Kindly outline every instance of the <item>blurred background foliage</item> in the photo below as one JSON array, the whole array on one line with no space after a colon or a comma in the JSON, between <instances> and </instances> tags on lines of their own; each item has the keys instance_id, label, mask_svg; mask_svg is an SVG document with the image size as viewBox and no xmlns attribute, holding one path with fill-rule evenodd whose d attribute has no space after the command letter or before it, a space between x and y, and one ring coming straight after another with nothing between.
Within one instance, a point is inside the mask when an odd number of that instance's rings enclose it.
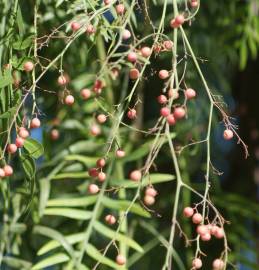
<instances>
[{"instance_id":1,"label":"blurred background foliage","mask_svg":"<svg viewBox=\"0 0 259 270\"><path fill-rule=\"evenodd\" d=\"M69 86L77 101L73 108L64 108L58 97L63 93L56 83L59 65L39 81L40 88L49 90L40 92L37 96L39 109L42 113L43 128L32 133L32 137L44 145L44 158L38 159L34 194L31 198L31 188L25 179L16 159L12 164L17 166L15 177L8 191L8 199L12 209L5 212L6 202L1 202L1 269L30 269L32 264L38 265L33 269L45 269L43 265L54 265L53 261L63 263L47 269L69 269L69 256L74 257L70 247L80 241L80 233L88 229L87 224L97 198L85 195L89 181L86 169L93 166L97 158L103 154L104 146L110 131L112 123L103 128L103 135L93 140L88 131L95 118L91 116L93 112L102 112L100 104L110 110L115 108L102 98L99 105L93 99L86 103L80 100L79 95L81 88L91 86L100 66L99 60L113 39L108 26L102 28L94 38L88 39L81 37L68 49L63 60L63 69L69 74L71 81ZM231 248L230 261L239 269L258 269L259 261L259 217L258 212L259 188L259 91L259 62L258 58L259 38L259 0L241 1L216 1L202 1L200 10L191 26L185 28L213 93L218 95L222 95L227 104L226 109L239 127L239 133L249 147L250 156L245 161L243 149L236 142L226 143L222 137L223 126L217 121L221 118L215 117L212 141L212 160L216 173L212 177L211 199L222 211L225 218L231 222L226 227ZM158 183L156 187L159 191L159 198L149 219L150 214L141 207L142 203L138 202L128 218L127 241L134 239L128 246L133 247L129 252L128 269L160 269L164 260L165 250L163 246L169 234L173 197L174 183L170 178L172 167L166 144L156 162L157 172L154 167L152 173L164 174L154 176ZM31 55L31 42L24 50L15 49L15 43L22 39L30 40L34 33L33 26L33 11L34 1L19 0L17 14L13 14L14 1L1 0L0 4L1 26L0 60L1 65L9 62L10 56L18 69L21 64L19 59L28 59ZM201 89L201 83L188 55L180 47L179 58L188 62L185 82L198 91L198 99L188 107L190 118L175 129L176 141L179 148L192 140L203 139L206 130L208 103ZM166 53L152 59L152 64L145 73L145 78L138 88L138 95L142 102L138 104L139 117L134 125L140 129L147 129L153 126L158 116L159 110L156 99L163 84L157 80L156 71L171 64L171 55ZM118 135L120 143L128 154L121 162L117 162L111 175L111 180L114 185L127 178L128 172L136 166L141 166L151 144L151 140L122 126ZM76 17L88 2L98 6L98 1L58 1L40 0L39 5L38 32L40 36L48 35L52 29ZM199 190L203 191L205 147L195 146L183 151L179 159L184 179ZM94 248L103 249L112 233L106 231L98 224L91 236L91 243L95 244L87 252L89 256L84 258L85 266L94 265L94 260L101 260L103 264L100 269L116 268L111 259L116 252L108 253L107 259L100 256ZM127 207L135 192L128 188L126 193L113 194L103 202L97 218L102 222L104 214L112 212L117 215ZM178 238L174 269L188 269L195 247L185 248L183 238ZM48 47L41 48L42 63L47 64L46 59L52 59L65 47L62 38L52 39ZM111 81L113 96L113 103L117 104L124 90L129 83L124 68L119 80ZM140 10L136 10L136 24L132 21L132 26L139 35L151 33L152 29ZM210 269L211 261L220 255L222 245L213 241L203 247L208 255L204 269ZM149 11L155 25L159 22L163 1L149 0ZM181 208L198 200L188 192L183 192ZM48 237L62 243L58 249L39 249L49 241ZM95 25L102 25L113 20L111 14L107 14L101 19L96 18ZM190 237L195 229L185 220L181 220L184 230ZM59 140L54 142L50 140L50 133L53 128L57 128L61 134ZM18 92L30 85L30 78L23 77L23 85ZM63 235L73 235L74 242L69 242ZM32 104L32 98L25 103L27 110ZM56 34L60 37L68 33L64 31ZM145 251L140 254L138 243ZM166 23L173 17L169 12ZM59 94L51 94L47 91L53 91ZM30 209L25 208L30 201ZM4 219L9 215L8 223ZM169 2L169 9L173 9Z\"/></svg>"}]
</instances>

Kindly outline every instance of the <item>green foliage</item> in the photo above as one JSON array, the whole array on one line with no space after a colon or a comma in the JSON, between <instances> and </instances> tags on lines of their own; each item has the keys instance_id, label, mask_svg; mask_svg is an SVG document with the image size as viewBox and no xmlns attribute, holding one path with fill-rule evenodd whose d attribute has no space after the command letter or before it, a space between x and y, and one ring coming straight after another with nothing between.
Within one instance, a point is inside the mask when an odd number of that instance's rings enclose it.
<instances>
[{"instance_id":1,"label":"green foliage","mask_svg":"<svg viewBox=\"0 0 259 270\"><path fill-rule=\"evenodd\" d=\"M209 113L207 96L192 62L190 53L186 51L186 41L178 46L179 65L186 64L186 71L181 65L179 73L186 75L181 84L194 85L198 90L199 101L188 103L188 119L167 132L155 125L160 111L154 100L162 87L155 74L162 67L171 65L173 54L169 51L149 59L139 57L140 66L147 67L140 81L135 85L128 77L128 69L137 66L122 60L128 53L124 47L119 47L120 32L126 27L136 34L134 46L151 44L174 38L173 31L167 26L172 16L173 4L169 1L167 6L170 11L162 17L165 1L144 1L147 6L134 7L131 1L125 1L127 19L120 17L112 6L110 13L116 19L112 22L104 17L105 7L99 1L65 0L17 1L13 0L0 3L1 26L0 61L1 66L0 81L0 115L1 167L8 163L14 167L14 175L0 182L1 193L0 220L0 268L7 269L69 269L89 270L99 263L98 269L160 269L167 251L174 261L172 269L189 269L190 263L195 254L195 243L187 249L184 237L193 239L195 228L179 214L184 206L202 202L202 198L184 188L180 195L182 200L177 209L179 223L176 229L175 247L171 249L168 241L170 237L169 230L172 224L172 203L177 197L178 172L172 160L172 148L169 142L174 143L183 182L204 194L205 144L187 145L191 142L205 140ZM230 86L228 81L236 67L245 69L250 60L258 58L259 30L258 8L253 2L227 1L222 0L203 3L191 26L186 31L201 64L206 59L212 60L201 66L214 92L229 93ZM258 222L258 206L249 198L221 190L219 178L211 174L213 187L210 199L222 210L225 218L236 225L230 227L226 225L230 249L229 261L234 264L240 262L252 269L257 269L256 265L245 256L245 252L256 253L248 241L254 241L254 231L238 223L242 221ZM20 126L29 126L31 118L39 116L43 123L43 141L32 137L26 138L23 148L18 150L16 157L6 153L6 146L16 138ZM107 177L104 183L96 183L89 175L88 170L96 166L96 160L104 156L108 164L103 168ZM102 94L86 101L80 98L81 88L93 88L96 79L104 81L106 85ZM210 270L212 260L221 255L223 242L207 247L202 244L210 264L204 266ZM149 185L159 190L155 207L143 204L144 191ZM108 120L101 128L101 136L92 137L90 130L100 112L107 115ZM70 25L73 20L86 25L90 23L98 30L92 35L87 35L84 30L72 33ZM139 183L129 180L129 172L137 168L148 171ZM133 124L123 116L128 108L137 108L140 113ZM69 74L70 82L65 87L55 83L60 73ZM86 191L92 182L101 186L99 194L91 195ZM118 252L127 257L127 264L121 267L114 261ZM66 94L73 94L76 100L72 107L66 106L63 101ZM31 73L25 73L23 65L28 59L36 65ZM118 220L112 227L105 223L106 214L113 214ZM120 148L124 149L127 155L120 159L115 157L115 151ZM57 129L60 137L53 141L50 133ZM150 155L160 150L160 156L150 161ZM177 1L180 9L184 10L186 1ZM218 116L213 116L212 123L214 128L218 122ZM185 102L182 93L177 105ZM167 34L155 35L159 28ZM213 155L219 154L211 142ZM195 178L201 179L203 184L197 184ZM119 71L118 78L114 74L115 69ZM185 144L189 147L180 151ZM146 39L141 39L146 35L150 36ZM143 104L147 104L144 111Z\"/></svg>"}]
</instances>

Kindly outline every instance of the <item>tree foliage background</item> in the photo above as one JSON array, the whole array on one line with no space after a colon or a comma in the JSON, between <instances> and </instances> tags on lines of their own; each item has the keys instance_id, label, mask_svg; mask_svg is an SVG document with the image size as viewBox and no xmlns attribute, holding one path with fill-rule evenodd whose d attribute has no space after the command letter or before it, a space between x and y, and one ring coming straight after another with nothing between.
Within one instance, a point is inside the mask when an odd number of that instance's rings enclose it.
<instances>
[{"instance_id":1,"label":"tree foliage background","mask_svg":"<svg viewBox=\"0 0 259 270\"><path fill-rule=\"evenodd\" d=\"M7 180L1 179L0 269L83 269L94 269L98 261L98 269L162 269L168 243L176 184L169 148L164 144L154 166L150 170L150 178L159 193L156 203L150 209L145 207L140 197L133 203L138 185L129 184L128 176L130 171L143 165L154 139L139 130L147 130L155 124L159 115L159 106L156 101L163 83L156 77L159 69L170 68L172 56L168 53L153 58L137 88L138 98L128 105L137 109L138 116L134 123L125 118L118 132L114 133L116 143L110 145L112 150L107 156L111 165L107 172L110 186L95 195L89 195L86 190L91 182L87 170L95 165L96 160L105 154L110 141L115 119L111 118L102 128L102 135L94 138L89 131L98 113L120 111L120 107L113 106L127 96L132 83L128 78L127 63L122 69L118 78L114 79L105 68L100 75L100 68L111 48L117 41L113 31L121 26L110 11L92 18L97 31L93 36L83 35L73 40L69 24L75 20L87 21L84 11L100 9L100 1L1 0L0 5L1 23L0 27L1 105L0 123L1 163L8 161L14 167L14 175ZM198 14L185 30L212 92L223 97L233 122L239 126L238 132L248 146L250 156L246 160L242 147L234 140L228 143L222 138L223 126L220 115L214 115L211 139L211 153L214 172L211 176L210 198L220 210L225 219L230 222L225 227L229 242L229 264L226 269L258 269L259 251L258 215L259 153L258 143L259 135L258 89L259 1L209 1L202 1ZM190 117L174 129L171 135L178 149L191 142L200 140L205 136L209 106L205 95L200 90L202 86L194 66L191 62L185 76L185 81L198 92L197 100L190 103L188 110ZM204 192L205 147L195 145L181 152L179 163L185 181L200 192ZM31 131L31 136L17 155L3 157L8 128L15 115L17 127L36 113L41 120L42 128ZM159 25L164 1L139 1L129 24L139 38L148 35L153 31L146 13L146 8L154 25ZM189 269L196 248L193 244L187 247L183 236L178 229L172 269ZM101 99L90 98L87 102L80 98L80 89L92 86L97 74L107 83ZM203 269L210 269L212 260L220 256L223 243L214 241L203 243L202 248L207 255ZM117 226L109 227L104 221L105 214L113 213L118 218L124 215L129 210L119 229L119 233L115 233ZM180 214L183 208L196 202L198 198L185 189L179 207ZM182 230L191 238L195 233L195 227L179 214ZM38 65L33 77L23 72L23 63L30 59ZM56 79L63 71L71 77L67 90L59 86ZM28 91L38 77L55 57L62 55L37 82L34 94ZM173 18L172 1L168 1L169 11L164 19L166 31L173 38L168 22ZM76 102L71 108L61 102L68 90L75 96ZM126 267L119 267L114 261L118 250L127 257ZM127 153L125 158L119 160L113 159L114 151L121 146ZM191 61L180 46L179 57L184 61ZM51 140L52 129L59 131L59 140ZM12 141L16 136L14 127L7 138ZM126 51L122 45L118 50L118 57ZM104 257L103 252L107 245L112 245ZM35 56L35 35L37 39L38 52ZM16 111L23 100L23 107L16 116ZM129 9L131 1L123 1ZM37 13L37 24L35 28L35 9ZM66 46L71 40L72 44L65 52ZM8 62L13 68L3 68ZM13 80L19 80L20 84L15 86ZM109 241L115 238L117 245ZM186 1L178 1L180 6ZM151 40L145 44L152 46ZM112 190L121 186L126 188Z\"/></svg>"}]
</instances>

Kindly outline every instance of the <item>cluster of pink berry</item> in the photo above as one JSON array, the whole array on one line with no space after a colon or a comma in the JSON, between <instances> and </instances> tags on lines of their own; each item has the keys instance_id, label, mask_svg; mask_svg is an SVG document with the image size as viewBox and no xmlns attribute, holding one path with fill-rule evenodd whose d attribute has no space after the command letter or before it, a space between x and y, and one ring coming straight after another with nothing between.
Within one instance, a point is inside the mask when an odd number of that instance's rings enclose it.
<instances>
[{"instance_id":1,"label":"cluster of pink berry","mask_svg":"<svg viewBox=\"0 0 259 270\"><path fill-rule=\"evenodd\" d=\"M179 97L179 93L175 90L173 89L169 89L168 93L168 97L162 94L163 95L158 96L157 101L158 99L158 103L162 104L163 106L160 110L160 115L163 117L165 117L169 125L175 125L177 120L179 120L185 117L186 113L186 111L184 107L180 106L175 107L172 113L171 110L168 106L164 106L168 103L168 99L172 98L172 99L176 99ZM185 96L187 100L188 100L192 99L196 97L196 91L190 88L189 88L185 90ZM161 77L161 70L159 73ZM163 69L162 72L163 74Z\"/></svg>"},{"instance_id":2,"label":"cluster of pink berry","mask_svg":"<svg viewBox=\"0 0 259 270\"><path fill-rule=\"evenodd\" d=\"M18 136L15 141L15 144L9 144L7 148L7 149L10 154L14 154L16 152L18 148L22 148L24 144L25 139L29 136L29 133L27 129L23 127L20 127L19 129ZM41 123L39 119L37 118L33 118L30 123L30 127L31 129L38 128L40 127Z\"/></svg>"},{"instance_id":3,"label":"cluster of pink berry","mask_svg":"<svg viewBox=\"0 0 259 270\"><path fill-rule=\"evenodd\" d=\"M186 207L183 212L184 216L188 218L192 218L193 223L198 225L198 226L196 230L196 231L200 236L203 241L208 241L210 240L212 235L219 239L225 238L224 237L224 230L216 225L212 224L204 225L199 225L200 224L202 223L203 219L202 215L199 213L198 212L194 213L194 209L190 207Z\"/></svg>"},{"instance_id":4,"label":"cluster of pink berry","mask_svg":"<svg viewBox=\"0 0 259 270\"><path fill-rule=\"evenodd\" d=\"M29 135L29 131L24 127L20 127L18 131L18 135L16 139L15 138L15 143L8 144L7 149L8 153L13 154L17 152L18 148L22 148L26 139ZM9 165L5 165L4 168L0 168L0 178L11 176L13 174L13 170L11 166ZM39 119L35 117L35 118L32 119L30 123L30 127L31 129L38 128L40 127L41 123Z\"/></svg>"},{"instance_id":5,"label":"cluster of pink berry","mask_svg":"<svg viewBox=\"0 0 259 270\"><path fill-rule=\"evenodd\" d=\"M91 167L88 171L89 176L93 178L97 178L99 182L103 183L106 179L106 175L103 171L103 167L104 168L106 164L106 160L103 158L101 158L96 161L96 167L92 168ZM88 187L88 191L90 194L94 194L98 193L100 189L99 189L98 185L94 184L90 184ZM125 155L125 151L121 149L117 149L115 154L117 158L123 158Z\"/></svg>"},{"instance_id":6,"label":"cluster of pink berry","mask_svg":"<svg viewBox=\"0 0 259 270\"><path fill-rule=\"evenodd\" d=\"M197 225L196 231L202 241L210 241L212 236L213 236L218 239L220 239L224 238L224 232L223 228L220 227L215 224L206 224L208 225L201 224L203 220L203 218L201 214L197 212L195 213L194 209L190 207L185 207L183 211L183 215L188 218L192 218L192 222ZM224 263L221 259L217 259L213 261L213 270L222 270L224 267ZM200 258L195 258L192 263L193 268L196 269L200 269L202 266L202 262Z\"/></svg>"},{"instance_id":7,"label":"cluster of pink berry","mask_svg":"<svg viewBox=\"0 0 259 270\"><path fill-rule=\"evenodd\" d=\"M85 29L86 34L89 35L94 34L96 31L93 25L92 24L88 24ZM72 22L71 25L71 29L75 32L82 28L83 26L82 27L81 23L74 21L76 22Z\"/></svg>"},{"instance_id":8,"label":"cluster of pink berry","mask_svg":"<svg viewBox=\"0 0 259 270\"><path fill-rule=\"evenodd\" d=\"M155 187L149 186L148 186L145 191L144 201L145 205L149 206L154 204L155 202L155 197L156 197L158 193L156 189L153 188Z\"/></svg>"},{"instance_id":9,"label":"cluster of pink berry","mask_svg":"<svg viewBox=\"0 0 259 270\"><path fill-rule=\"evenodd\" d=\"M225 265L224 261L222 259L219 258L215 259L212 263L212 269L215 270L223 270ZM193 258L192 265L193 269L198 269L202 268L203 264L201 259L199 258L195 258L194 260Z\"/></svg>"},{"instance_id":10,"label":"cluster of pink berry","mask_svg":"<svg viewBox=\"0 0 259 270\"><path fill-rule=\"evenodd\" d=\"M97 79L94 83L92 89L86 88L82 89L80 93L81 97L83 100L87 100L92 96L92 92L94 92L98 97L101 93L105 86L105 82L102 80ZM69 82L69 77L67 74L63 74L58 77L58 84L62 86L66 86ZM97 124L93 124L90 128L90 134L94 136L97 136L101 134L101 130L99 125ZM66 95L64 99L64 103L69 106L70 106L74 105L75 99L73 95L69 93L69 94ZM104 124L107 120L107 116L104 114L101 114L97 115L96 119L99 124ZM52 130L51 137L53 140L57 139L59 135L57 131L58 130Z\"/></svg>"}]
</instances>

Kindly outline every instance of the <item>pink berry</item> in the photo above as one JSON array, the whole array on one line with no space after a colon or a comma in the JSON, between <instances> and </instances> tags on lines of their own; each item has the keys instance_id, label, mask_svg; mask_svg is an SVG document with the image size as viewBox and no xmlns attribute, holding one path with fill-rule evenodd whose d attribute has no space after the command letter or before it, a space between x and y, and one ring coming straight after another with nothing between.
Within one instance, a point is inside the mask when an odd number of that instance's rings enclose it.
<instances>
[{"instance_id":1,"label":"pink berry","mask_svg":"<svg viewBox=\"0 0 259 270\"><path fill-rule=\"evenodd\" d=\"M155 197L157 195L157 191L152 187L147 187L145 191L145 195Z\"/></svg>"},{"instance_id":2,"label":"pink berry","mask_svg":"<svg viewBox=\"0 0 259 270\"><path fill-rule=\"evenodd\" d=\"M74 101L75 101L73 96L71 95L67 95L65 98L64 103L65 101L65 104L69 106L73 105Z\"/></svg>"},{"instance_id":3,"label":"pink berry","mask_svg":"<svg viewBox=\"0 0 259 270\"><path fill-rule=\"evenodd\" d=\"M135 109L131 109L127 112L127 116L128 118L133 120L134 119L137 117L137 113Z\"/></svg>"},{"instance_id":4,"label":"pink berry","mask_svg":"<svg viewBox=\"0 0 259 270\"><path fill-rule=\"evenodd\" d=\"M167 107L162 107L160 110L160 115L164 117L167 117L170 113L170 109Z\"/></svg>"},{"instance_id":5,"label":"pink berry","mask_svg":"<svg viewBox=\"0 0 259 270\"><path fill-rule=\"evenodd\" d=\"M216 231L215 231L214 235L217 239L221 239L224 238L224 230L221 228L217 227Z\"/></svg>"},{"instance_id":6,"label":"pink berry","mask_svg":"<svg viewBox=\"0 0 259 270\"><path fill-rule=\"evenodd\" d=\"M116 263L119 265L125 265L126 261L126 259L122 254L118 254L116 258Z\"/></svg>"},{"instance_id":7,"label":"pink berry","mask_svg":"<svg viewBox=\"0 0 259 270\"><path fill-rule=\"evenodd\" d=\"M178 28L179 26L179 24L175 21L177 20L173 19L170 21L170 27L173 28Z\"/></svg>"},{"instance_id":8,"label":"pink berry","mask_svg":"<svg viewBox=\"0 0 259 270\"><path fill-rule=\"evenodd\" d=\"M211 239L211 234L209 233L204 233L206 234L201 234L201 236L200 236L202 241L210 241Z\"/></svg>"},{"instance_id":9,"label":"pink berry","mask_svg":"<svg viewBox=\"0 0 259 270\"><path fill-rule=\"evenodd\" d=\"M144 200L145 205L148 205L149 206L154 204L155 202L155 197L149 195L145 195Z\"/></svg>"},{"instance_id":10,"label":"pink berry","mask_svg":"<svg viewBox=\"0 0 259 270\"><path fill-rule=\"evenodd\" d=\"M19 130L19 133L18 133L21 138L25 139L29 136L29 132L23 127L22 126Z\"/></svg>"},{"instance_id":11,"label":"pink berry","mask_svg":"<svg viewBox=\"0 0 259 270\"><path fill-rule=\"evenodd\" d=\"M141 73L137 70L139 69L133 68L132 68L129 73L129 75L130 79L135 80L139 78L140 74Z\"/></svg>"},{"instance_id":12,"label":"pink berry","mask_svg":"<svg viewBox=\"0 0 259 270\"><path fill-rule=\"evenodd\" d=\"M60 135L58 130L57 129L53 129L50 134L51 139L53 140L57 140L58 139Z\"/></svg>"},{"instance_id":13,"label":"pink berry","mask_svg":"<svg viewBox=\"0 0 259 270\"><path fill-rule=\"evenodd\" d=\"M72 22L71 25L71 29L74 31L78 31L81 27L80 23L76 22Z\"/></svg>"},{"instance_id":14,"label":"pink berry","mask_svg":"<svg viewBox=\"0 0 259 270\"><path fill-rule=\"evenodd\" d=\"M93 91L98 95L100 95L104 86L103 85L102 81L100 80L96 80L93 87Z\"/></svg>"},{"instance_id":15,"label":"pink berry","mask_svg":"<svg viewBox=\"0 0 259 270\"><path fill-rule=\"evenodd\" d=\"M223 136L225 140L231 140L232 139L234 135L232 130L228 129L227 129L225 130L224 131Z\"/></svg>"},{"instance_id":16,"label":"pink berry","mask_svg":"<svg viewBox=\"0 0 259 270\"><path fill-rule=\"evenodd\" d=\"M151 49L148 47L145 47L141 48L141 54L144 58L148 58L152 53Z\"/></svg>"},{"instance_id":17,"label":"pink berry","mask_svg":"<svg viewBox=\"0 0 259 270\"><path fill-rule=\"evenodd\" d=\"M224 264L223 260L219 259L215 259L212 264L213 268L213 270L222 270L223 269L225 264Z\"/></svg>"},{"instance_id":18,"label":"pink berry","mask_svg":"<svg viewBox=\"0 0 259 270\"><path fill-rule=\"evenodd\" d=\"M176 122L175 118L173 114L169 114L167 117L167 123L170 125L175 125L176 123Z\"/></svg>"},{"instance_id":19,"label":"pink berry","mask_svg":"<svg viewBox=\"0 0 259 270\"><path fill-rule=\"evenodd\" d=\"M28 61L24 63L23 67L26 72L29 72L33 70L34 66L33 62L29 61Z\"/></svg>"},{"instance_id":20,"label":"pink berry","mask_svg":"<svg viewBox=\"0 0 259 270\"><path fill-rule=\"evenodd\" d=\"M192 99L196 97L196 91L190 88L188 88L187 90L186 88L185 95L188 100Z\"/></svg>"},{"instance_id":21,"label":"pink berry","mask_svg":"<svg viewBox=\"0 0 259 270\"><path fill-rule=\"evenodd\" d=\"M30 127L31 128L39 128L41 126L41 122L38 118L34 118L31 120Z\"/></svg>"},{"instance_id":22,"label":"pink berry","mask_svg":"<svg viewBox=\"0 0 259 270\"><path fill-rule=\"evenodd\" d=\"M91 126L90 131L91 135L96 136L100 135L101 134L101 130L99 126L94 124L94 125Z\"/></svg>"},{"instance_id":23,"label":"pink berry","mask_svg":"<svg viewBox=\"0 0 259 270\"><path fill-rule=\"evenodd\" d=\"M194 269L200 269L202 267L202 263L201 259L197 258L196 258L192 261L192 265Z\"/></svg>"},{"instance_id":24,"label":"pink berry","mask_svg":"<svg viewBox=\"0 0 259 270\"><path fill-rule=\"evenodd\" d=\"M120 149L119 148L116 152L116 157L121 158L123 158L125 155L125 151L124 151Z\"/></svg>"},{"instance_id":25,"label":"pink berry","mask_svg":"<svg viewBox=\"0 0 259 270\"><path fill-rule=\"evenodd\" d=\"M111 2L111 0L104 0L104 4L107 5L109 5Z\"/></svg>"},{"instance_id":26,"label":"pink berry","mask_svg":"<svg viewBox=\"0 0 259 270\"><path fill-rule=\"evenodd\" d=\"M218 227L217 225L211 225L211 227L210 231L212 235L215 235L216 231L217 231Z\"/></svg>"},{"instance_id":27,"label":"pink berry","mask_svg":"<svg viewBox=\"0 0 259 270\"><path fill-rule=\"evenodd\" d=\"M5 176L5 172L1 167L0 169L0 178L6 177Z\"/></svg>"},{"instance_id":28,"label":"pink berry","mask_svg":"<svg viewBox=\"0 0 259 270\"><path fill-rule=\"evenodd\" d=\"M191 4L191 7L195 8L198 7L198 1L193 1L189 4Z\"/></svg>"},{"instance_id":29,"label":"pink berry","mask_svg":"<svg viewBox=\"0 0 259 270\"><path fill-rule=\"evenodd\" d=\"M90 168L88 171L89 176L94 177L94 178L98 176L99 172L97 168Z\"/></svg>"},{"instance_id":30,"label":"pink berry","mask_svg":"<svg viewBox=\"0 0 259 270\"><path fill-rule=\"evenodd\" d=\"M106 122L107 118L104 114L101 114L97 116L97 121L101 124Z\"/></svg>"},{"instance_id":31,"label":"pink berry","mask_svg":"<svg viewBox=\"0 0 259 270\"><path fill-rule=\"evenodd\" d=\"M139 182L141 180L142 176L142 175L141 171L137 170L135 170L130 173L130 178L132 181Z\"/></svg>"},{"instance_id":32,"label":"pink berry","mask_svg":"<svg viewBox=\"0 0 259 270\"><path fill-rule=\"evenodd\" d=\"M17 137L15 141L15 146L16 144L17 148L19 148L23 147L24 143L24 139L20 137Z\"/></svg>"},{"instance_id":33,"label":"pink berry","mask_svg":"<svg viewBox=\"0 0 259 270\"><path fill-rule=\"evenodd\" d=\"M184 108L180 107L176 107L174 110L173 114L174 116L177 120L183 118L185 116L186 112Z\"/></svg>"},{"instance_id":34,"label":"pink berry","mask_svg":"<svg viewBox=\"0 0 259 270\"><path fill-rule=\"evenodd\" d=\"M167 103L167 97L165 95L161 95L157 97L157 99L158 103L163 104Z\"/></svg>"},{"instance_id":35,"label":"pink berry","mask_svg":"<svg viewBox=\"0 0 259 270\"><path fill-rule=\"evenodd\" d=\"M137 54L134 52L130 52L127 57L128 61L133 63L137 61Z\"/></svg>"},{"instance_id":36,"label":"pink berry","mask_svg":"<svg viewBox=\"0 0 259 270\"><path fill-rule=\"evenodd\" d=\"M116 13L119 15L123 15L125 11L125 6L122 4L118 4L117 6L116 4L115 10L116 8Z\"/></svg>"},{"instance_id":37,"label":"pink berry","mask_svg":"<svg viewBox=\"0 0 259 270\"><path fill-rule=\"evenodd\" d=\"M9 144L7 150L8 148L8 152L11 154L13 154L17 151L17 147L16 144Z\"/></svg>"},{"instance_id":38,"label":"pink berry","mask_svg":"<svg viewBox=\"0 0 259 270\"><path fill-rule=\"evenodd\" d=\"M171 40L167 40L163 42L163 47L167 50L172 50L173 46L173 42Z\"/></svg>"},{"instance_id":39,"label":"pink berry","mask_svg":"<svg viewBox=\"0 0 259 270\"><path fill-rule=\"evenodd\" d=\"M102 88L93 88L93 91L98 95L100 95L102 92Z\"/></svg>"},{"instance_id":40,"label":"pink berry","mask_svg":"<svg viewBox=\"0 0 259 270\"><path fill-rule=\"evenodd\" d=\"M199 225L198 227L197 225L196 232L200 235L208 234L209 232L209 231L206 225Z\"/></svg>"},{"instance_id":41,"label":"pink berry","mask_svg":"<svg viewBox=\"0 0 259 270\"><path fill-rule=\"evenodd\" d=\"M192 220L194 224L200 224L201 223L203 219L201 214L197 213L196 213L192 216Z\"/></svg>"},{"instance_id":42,"label":"pink berry","mask_svg":"<svg viewBox=\"0 0 259 270\"><path fill-rule=\"evenodd\" d=\"M5 175L6 176L11 176L13 173L13 168L9 165L5 165L3 168Z\"/></svg>"},{"instance_id":43,"label":"pink berry","mask_svg":"<svg viewBox=\"0 0 259 270\"><path fill-rule=\"evenodd\" d=\"M88 192L91 194L97 194L98 193L100 189L99 188L96 184L90 184L88 188Z\"/></svg>"},{"instance_id":44,"label":"pink berry","mask_svg":"<svg viewBox=\"0 0 259 270\"><path fill-rule=\"evenodd\" d=\"M94 88L97 89L102 89L103 88L105 83L103 81L99 79L97 79L94 83Z\"/></svg>"},{"instance_id":45,"label":"pink berry","mask_svg":"<svg viewBox=\"0 0 259 270\"><path fill-rule=\"evenodd\" d=\"M60 75L58 78L58 84L62 86L66 85L68 82L69 81L67 76L65 75Z\"/></svg>"},{"instance_id":46,"label":"pink berry","mask_svg":"<svg viewBox=\"0 0 259 270\"><path fill-rule=\"evenodd\" d=\"M167 79L169 76L169 72L166 70L160 70L159 73L159 78L163 80Z\"/></svg>"},{"instance_id":47,"label":"pink berry","mask_svg":"<svg viewBox=\"0 0 259 270\"><path fill-rule=\"evenodd\" d=\"M91 24L89 24L86 29L86 33L90 35L94 33L95 33L95 29L93 25Z\"/></svg>"},{"instance_id":48,"label":"pink berry","mask_svg":"<svg viewBox=\"0 0 259 270\"><path fill-rule=\"evenodd\" d=\"M116 218L112 215L110 214L106 216L105 219L106 223L109 223L107 224L112 225L116 223Z\"/></svg>"},{"instance_id":49,"label":"pink berry","mask_svg":"<svg viewBox=\"0 0 259 270\"><path fill-rule=\"evenodd\" d=\"M175 19L175 23L179 25L179 26L183 24L185 21L185 19L183 15L182 14L178 14L180 15L177 15Z\"/></svg>"},{"instance_id":50,"label":"pink berry","mask_svg":"<svg viewBox=\"0 0 259 270\"><path fill-rule=\"evenodd\" d=\"M183 215L187 218L188 218L192 217L194 213L194 209L190 207L185 207L183 211Z\"/></svg>"},{"instance_id":51,"label":"pink berry","mask_svg":"<svg viewBox=\"0 0 259 270\"><path fill-rule=\"evenodd\" d=\"M122 35L123 40L127 40L127 39L131 38L131 32L129 30L125 29L124 28Z\"/></svg>"},{"instance_id":52,"label":"pink berry","mask_svg":"<svg viewBox=\"0 0 259 270\"><path fill-rule=\"evenodd\" d=\"M91 93L90 89L84 88L86 89L82 89L80 93L82 98L85 100L89 99L91 97Z\"/></svg>"},{"instance_id":53,"label":"pink berry","mask_svg":"<svg viewBox=\"0 0 259 270\"><path fill-rule=\"evenodd\" d=\"M106 174L104 172L100 172L98 175L98 179L100 182L104 182L106 179Z\"/></svg>"},{"instance_id":54,"label":"pink berry","mask_svg":"<svg viewBox=\"0 0 259 270\"><path fill-rule=\"evenodd\" d=\"M100 158L102 159L98 159L96 162L96 166L100 168L103 168L105 166L106 162L104 158Z\"/></svg>"},{"instance_id":55,"label":"pink berry","mask_svg":"<svg viewBox=\"0 0 259 270\"><path fill-rule=\"evenodd\" d=\"M167 95L168 93L168 97L170 98L177 99L179 98L179 92L177 90L173 89L169 89Z\"/></svg>"}]
</instances>

